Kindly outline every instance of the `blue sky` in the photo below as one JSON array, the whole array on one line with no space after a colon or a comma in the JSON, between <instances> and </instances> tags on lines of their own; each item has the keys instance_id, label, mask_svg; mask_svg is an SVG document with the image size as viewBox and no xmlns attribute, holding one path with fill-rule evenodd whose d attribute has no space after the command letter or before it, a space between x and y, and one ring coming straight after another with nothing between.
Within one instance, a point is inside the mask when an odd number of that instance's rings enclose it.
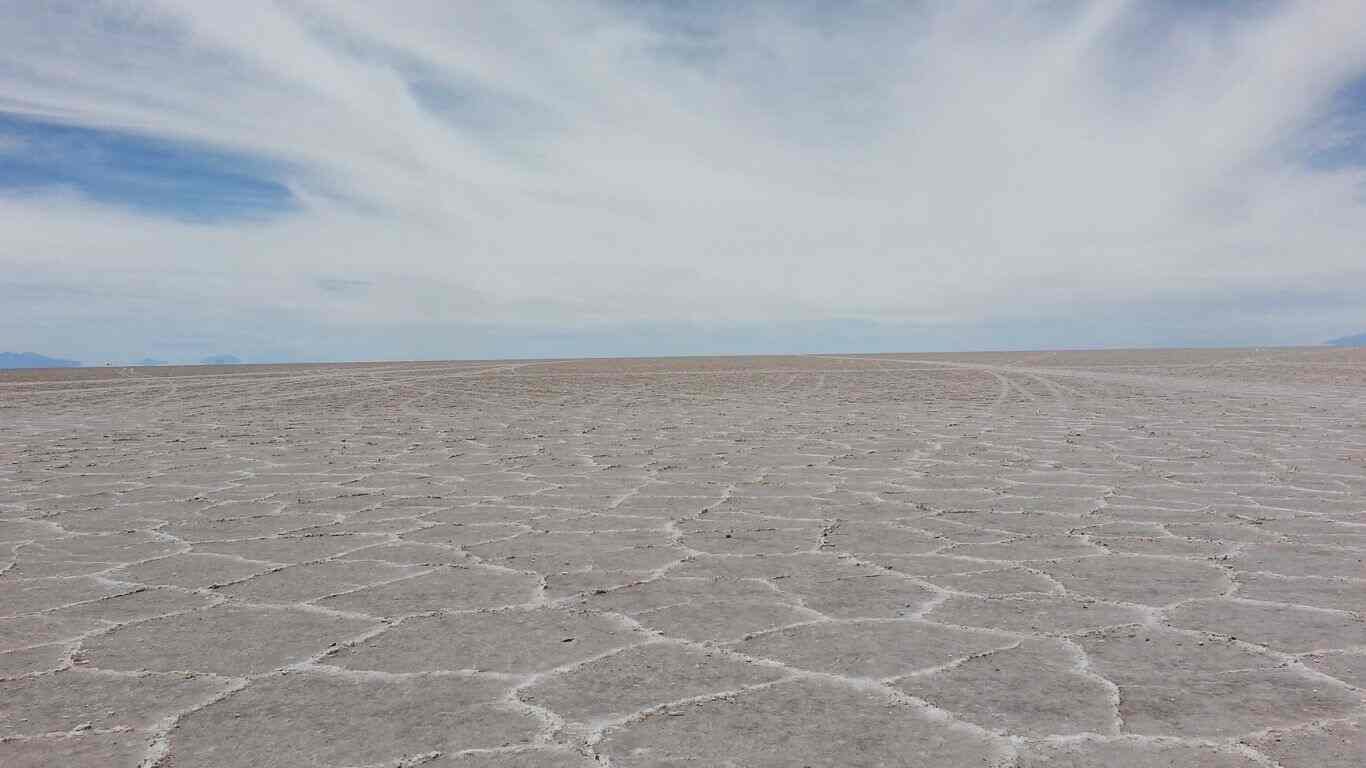
<instances>
[{"instance_id":1,"label":"blue sky","mask_svg":"<svg viewBox=\"0 0 1366 768\"><path fill-rule=\"evenodd\" d=\"M0 156L0 189L13 194L40 194L56 190L74 193L96 204L126 208L148 216L226 223L238 220L289 215L299 210L290 190L277 179L275 164L248 154L131 131L59 122L38 116L0 112L0 136L11 148Z\"/></svg>"},{"instance_id":2,"label":"blue sky","mask_svg":"<svg viewBox=\"0 0 1366 768\"><path fill-rule=\"evenodd\" d=\"M522 1L493 4L410 0L383 7L353 0L17 2L0 29L0 348L91 360L192 359L223 352L254 360L360 359L1311 343L1366 329L1366 6L1359 0L1234 3L1127 2L787 3Z\"/></svg>"}]
</instances>

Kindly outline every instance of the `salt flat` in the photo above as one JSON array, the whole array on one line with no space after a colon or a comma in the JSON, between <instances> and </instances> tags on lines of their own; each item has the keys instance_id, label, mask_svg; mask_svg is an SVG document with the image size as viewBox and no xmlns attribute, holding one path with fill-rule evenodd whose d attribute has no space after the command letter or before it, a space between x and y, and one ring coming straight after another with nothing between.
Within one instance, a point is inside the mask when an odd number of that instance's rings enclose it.
<instances>
[{"instance_id":1,"label":"salt flat","mask_svg":"<svg viewBox=\"0 0 1366 768\"><path fill-rule=\"evenodd\" d=\"M434 768L792 766L1344 768L1363 764L1366 664L1366 349L1285 349L93 369L0 373L0 766L430 766Z\"/></svg>"}]
</instances>

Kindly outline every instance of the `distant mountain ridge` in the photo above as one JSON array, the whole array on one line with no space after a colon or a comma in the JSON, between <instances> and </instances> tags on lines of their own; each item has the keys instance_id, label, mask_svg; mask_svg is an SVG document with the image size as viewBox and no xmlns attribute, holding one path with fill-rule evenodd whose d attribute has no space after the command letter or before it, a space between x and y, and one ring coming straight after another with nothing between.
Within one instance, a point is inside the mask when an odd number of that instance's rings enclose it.
<instances>
[{"instance_id":1,"label":"distant mountain ridge","mask_svg":"<svg viewBox=\"0 0 1366 768\"><path fill-rule=\"evenodd\" d=\"M216 365L233 364L238 364L242 362L237 356L229 354L220 354L206 357L200 361L204 364Z\"/></svg>"},{"instance_id":2,"label":"distant mountain ridge","mask_svg":"<svg viewBox=\"0 0 1366 768\"><path fill-rule=\"evenodd\" d=\"M1346 347L1359 347L1366 346L1366 333L1342 337L1328 341L1326 344L1331 346Z\"/></svg>"},{"instance_id":3,"label":"distant mountain ridge","mask_svg":"<svg viewBox=\"0 0 1366 768\"><path fill-rule=\"evenodd\" d=\"M78 367L82 364L78 361L52 357L30 352L15 353L11 352L0 352L0 369L56 368Z\"/></svg>"}]
</instances>

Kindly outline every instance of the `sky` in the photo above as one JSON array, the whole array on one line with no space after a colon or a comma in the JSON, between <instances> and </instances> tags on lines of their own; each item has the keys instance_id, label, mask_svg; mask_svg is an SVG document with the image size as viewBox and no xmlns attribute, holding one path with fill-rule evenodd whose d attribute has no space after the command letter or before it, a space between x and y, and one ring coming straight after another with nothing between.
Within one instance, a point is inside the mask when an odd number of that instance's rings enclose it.
<instances>
[{"instance_id":1,"label":"sky","mask_svg":"<svg viewBox=\"0 0 1366 768\"><path fill-rule=\"evenodd\" d=\"M0 0L0 347L84 360L190 359L229 353L250 361L1308 344L1366 329L1366 0L873 2L673 0L395 0L72 0Z\"/></svg>"}]
</instances>

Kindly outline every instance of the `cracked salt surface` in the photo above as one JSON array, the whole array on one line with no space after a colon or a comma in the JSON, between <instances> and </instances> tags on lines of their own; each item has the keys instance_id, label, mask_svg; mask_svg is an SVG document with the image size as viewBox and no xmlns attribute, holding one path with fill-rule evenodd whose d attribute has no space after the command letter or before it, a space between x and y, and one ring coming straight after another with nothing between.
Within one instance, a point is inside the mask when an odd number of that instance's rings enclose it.
<instances>
[{"instance_id":1,"label":"cracked salt surface","mask_svg":"<svg viewBox=\"0 0 1366 768\"><path fill-rule=\"evenodd\" d=\"M1366 352L1347 349L1305 349L341 365L0 373L0 766L435 768L905 766L1028 768L1344 768L1363 764L1366 692Z\"/></svg>"}]
</instances>

